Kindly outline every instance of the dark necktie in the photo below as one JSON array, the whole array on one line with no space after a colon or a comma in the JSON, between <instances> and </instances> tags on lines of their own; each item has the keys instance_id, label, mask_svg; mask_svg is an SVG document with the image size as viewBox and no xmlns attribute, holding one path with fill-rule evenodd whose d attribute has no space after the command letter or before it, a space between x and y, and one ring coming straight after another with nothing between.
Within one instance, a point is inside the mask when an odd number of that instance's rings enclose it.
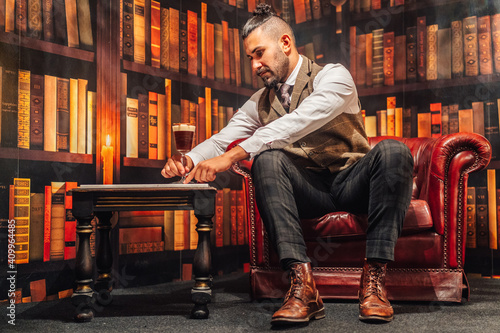
<instances>
[{"instance_id":1,"label":"dark necktie","mask_svg":"<svg viewBox=\"0 0 500 333\"><path fill-rule=\"evenodd\" d=\"M291 97L291 93L294 87L285 83L283 83L279 91L281 96L280 101L285 110L288 112L288 110L290 106Z\"/></svg>"}]
</instances>

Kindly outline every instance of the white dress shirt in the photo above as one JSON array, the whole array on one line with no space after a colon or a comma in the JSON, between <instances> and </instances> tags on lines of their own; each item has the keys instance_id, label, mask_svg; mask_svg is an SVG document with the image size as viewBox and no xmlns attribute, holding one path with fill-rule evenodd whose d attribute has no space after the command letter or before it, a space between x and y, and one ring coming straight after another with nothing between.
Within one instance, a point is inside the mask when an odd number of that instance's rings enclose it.
<instances>
[{"instance_id":1,"label":"white dress shirt","mask_svg":"<svg viewBox=\"0 0 500 333\"><path fill-rule=\"evenodd\" d=\"M192 160L195 165L202 161L218 156L224 153L229 144L238 139L249 138L238 145L249 154L251 159L263 151L270 149L281 149L291 144L321 127L342 113L357 114L360 110L357 92L352 76L346 68L340 64L327 64L317 75L313 82L313 92L293 111L277 119L265 126L260 122L258 114L258 102L265 88L259 90L235 113L226 126L221 131L195 147L192 151L187 154ZM303 60L301 56L299 61L295 68L286 81L290 85L294 85Z\"/></svg>"}]
</instances>

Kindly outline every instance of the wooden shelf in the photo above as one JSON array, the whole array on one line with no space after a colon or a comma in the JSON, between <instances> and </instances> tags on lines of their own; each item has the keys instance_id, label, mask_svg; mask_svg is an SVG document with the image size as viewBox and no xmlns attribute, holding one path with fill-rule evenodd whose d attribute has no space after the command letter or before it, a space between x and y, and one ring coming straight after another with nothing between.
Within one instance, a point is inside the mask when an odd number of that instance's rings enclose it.
<instances>
[{"instance_id":1,"label":"wooden shelf","mask_svg":"<svg viewBox=\"0 0 500 333\"><path fill-rule=\"evenodd\" d=\"M136 167L159 168L163 168L166 162L166 160L155 160L144 158L134 158L124 157L123 160L123 166L130 167Z\"/></svg>"},{"instance_id":2,"label":"wooden shelf","mask_svg":"<svg viewBox=\"0 0 500 333\"><path fill-rule=\"evenodd\" d=\"M89 62L93 62L95 57L94 52L83 50L81 49L68 47L66 46L28 37L21 37L13 33L1 32L0 30L0 42L8 43L9 44L49 53L67 57Z\"/></svg>"},{"instance_id":3,"label":"wooden shelf","mask_svg":"<svg viewBox=\"0 0 500 333\"><path fill-rule=\"evenodd\" d=\"M63 152L52 152L36 150L32 150L16 148L0 148L0 158L3 159L26 160L33 161L42 161L57 162L70 163L93 164L93 154L79 154Z\"/></svg>"},{"instance_id":4,"label":"wooden shelf","mask_svg":"<svg viewBox=\"0 0 500 333\"><path fill-rule=\"evenodd\" d=\"M500 82L500 74L493 74L491 75L481 75L473 77L465 77L453 79L431 81L411 83L397 83L393 86L370 87L366 88L358 88L358 96L362 97L369 96L373 96L406 92L411 92L435 89L439 89L452 87L487 84L496 83Z\"/></svg>"},{"instance_id":5,"label":"wooden shelf","mask_svg":"<svg viewBox=\"0 0 500 333\"><path fill-rule=\"evenodd\" d=\"M177 81L203 87L209 87L209 88L222 91L250 97L256 92L254 90L243 87L237 87L236 85L228 84L221 82L203 78L189 74L172 71L164 69L156 68L149 66L125 60L123 60L123 69L125 70L154 76L166 78Z\"/></svg>"},{"instance_id":6,"label":"wooden shelf","mask_svg":"<svg viewBox=\"0 0 500 333\"><path fill-rule=\"evenodd\" d=\"M459 0L421 0L411 3L400 6L395 6L382 8L379 10L371 10L367 12L355 13L350 13L351 17L351 21L355 22L360 21L368 20L372 20L383 15L385 16L389 14L393 15L398 14L405 12L410 12L419 10L427 8L433 8L441 6L463 3L463 1Z\"/></svg>"}]
</instances>

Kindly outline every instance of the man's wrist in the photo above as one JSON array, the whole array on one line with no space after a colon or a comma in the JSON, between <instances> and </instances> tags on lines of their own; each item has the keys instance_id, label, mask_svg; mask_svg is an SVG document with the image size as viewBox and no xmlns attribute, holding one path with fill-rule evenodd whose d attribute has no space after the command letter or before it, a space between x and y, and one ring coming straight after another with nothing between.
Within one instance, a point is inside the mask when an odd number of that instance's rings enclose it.
<instances>
[{"instance_id":1,"label":"man's wrist","mask_svg":"<svg viewBox=\"0 0 500 333\"><path fill-rule=\"evenodd\" d=\"M225 153L227 158L232 162L230 163L235 163L248 158L250 156L243 148L238 145L239 146L236 146L227 152Z\"/></svg>"}]
</instances>

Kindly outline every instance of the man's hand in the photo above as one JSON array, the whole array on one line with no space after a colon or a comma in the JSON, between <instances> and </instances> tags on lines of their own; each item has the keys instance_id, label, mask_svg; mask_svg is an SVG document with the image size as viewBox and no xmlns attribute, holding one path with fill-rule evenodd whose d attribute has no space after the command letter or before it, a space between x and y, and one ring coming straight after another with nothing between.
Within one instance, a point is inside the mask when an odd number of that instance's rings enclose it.
<instances>
[{"instance_id":1,"label":"man's hand","mask_svg":"<svg viewBox=\"0 0 500 333\"><path fill-rule=\"evenodd\" d=\"M238 145L229 151L217 157L200 162L189 174L183 183L189 183L193 179L199 182L210 182L215 180L217 173L226 171L236 162L245 159L249 157L249 154Z\"/></svg>"},{"instance_id":2,"label":"man's hand","mask_svg":"<svg viewBox=\"0 0 500 333\"><path fill-rule=\"evenodd\" d=\"M186 166L184 167L181 161L181 155L175 155L168 159L164 167L161 172L161 175L166 178L171 178L177 176L181 177L190 171L193 167L193 162L189 156L184 156L184 162Z\"/></svg>"}]
</instances>

